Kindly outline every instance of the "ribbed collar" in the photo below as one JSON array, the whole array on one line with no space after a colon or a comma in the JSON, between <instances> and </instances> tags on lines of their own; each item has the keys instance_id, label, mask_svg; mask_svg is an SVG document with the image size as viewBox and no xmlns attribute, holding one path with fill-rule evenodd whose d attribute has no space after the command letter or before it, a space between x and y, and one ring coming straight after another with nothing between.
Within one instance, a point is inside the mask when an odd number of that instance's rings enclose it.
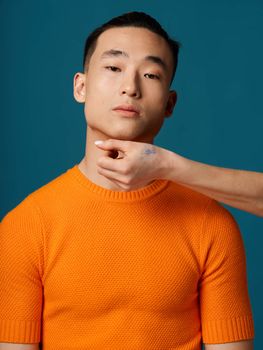
<instances>
[{"instance_id":1,"label":"ribbed collar","mask_svg":"<svg viewBox=\"0 0 263 350\"><path fill-rule=\"evenodd\" d=\"M160 179L155 180L148 185L139 189L131 191L116 191L104 188L96 184L91 181L82 173L77 164L68 170L80 184L84 186L91 192L95 195L99 197L104 198L104 200L118 202L128 202L142 200L153 196L165 188L169 182L168 180Z\"/></svg>"}]
</instances>

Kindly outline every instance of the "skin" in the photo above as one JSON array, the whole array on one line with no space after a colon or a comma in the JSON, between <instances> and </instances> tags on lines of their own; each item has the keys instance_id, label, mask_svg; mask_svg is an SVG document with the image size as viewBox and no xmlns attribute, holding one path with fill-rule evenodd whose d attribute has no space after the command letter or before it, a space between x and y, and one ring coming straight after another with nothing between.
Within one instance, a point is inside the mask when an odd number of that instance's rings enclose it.
<instances>
[{"instance_id":1,"label":"skin","mask_svg":"<svg viewBox=\"0 0 263 350\"><path fill-rule=\"evenodd\" d=\"M158 133L166 117L171 116L177 99L176 92L169 90L173 64L172 55L167 44L163 38L152 32L143 28L125 27L127 28L113 28L105 31L98 39L96 48L90 59L87 70L83 73L77 73L74 77L74 96L77 102L84 103L84 111L87 124L87 134L85 156L79 165L79 168L87 178L98 185L111 190L126 191L113 181L99 173L97 162L103 156L116 156L116 153L98 148L94 143L95 140L117 139L124 141L153 144L154 138ZM122 104L133 104L140 110L139 116L135 118L128 118L111 110L116 106ZM252 341L235 342L235 350L252 350ZM145 59L148 55L160 57L167 67L166 71L156 63ZM135 183L130 186L132 190L148 185L152 179L146 179L142 176L139 183ZM110 50L120 50L127 55L109 56L102 58L103 54ZM231 349L228 344L218 344L217 350ZM152 157L154 148L149 148L153 151L145 151L142 157ZM206 345L206 349L214 350L210 345Z\"/></svg>"},{"instance_id":2,"label":"skin","mask_svg":"<svg viewBox=\"0 0 263 350\"><path fill-rule=\"evenodd\" d=\"M39 344L26 344L8 343L0 343L0 350L38 350L39 348Z\"/></svg>"},{"instance_id":3,"label":"skin","mask_svg":"<svg viewBox=\"0 0 263 350\"><path fill-rule=\"evenodd\" d=\"M220 350L222 349L227 350L252 350L254 349L253 345L253 341L248 340L244 340L246 341L228 343L226 344L206 344L205 346L205 350Z\"/></svg>"},{"instance_id":4,"label":"skin","mask_svg":"<svg viewBox=\"0 0 263 350\"><path fill-rule=\"evenodd\" d=\"M176 182L208 196L218 201L258 216L263 217L263 174L257 172L229 169L213 166L190 160L168 150L150 144L115 140L107 140L102 144L98 144L97 147L106 151L115 151L117 155L116 159L105 155L99 158L97 163L99 173L103 175L112 181L122 189L129 190L135 185L140 185L145 179L152 180L161 178Z\"/></svg>"}]
</instances>

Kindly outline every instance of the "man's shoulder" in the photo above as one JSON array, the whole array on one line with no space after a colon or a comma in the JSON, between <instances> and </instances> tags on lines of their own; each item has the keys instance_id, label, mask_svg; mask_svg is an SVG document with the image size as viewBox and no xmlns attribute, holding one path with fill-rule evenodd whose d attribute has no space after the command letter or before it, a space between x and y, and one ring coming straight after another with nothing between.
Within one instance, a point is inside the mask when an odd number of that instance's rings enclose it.
<instances>
[{"instance_id":1,"label":"man's shoulder","mask_svg":"<svg viewBox=\"0 0 263 350\"><path fill-rule=\"evenodd\" d=\"M61 195L65 194L65 191L70 190L71 176L72 168L68 168L55 177L54 177L49 181L43 185L39 187L28 195L29 198L34 200L40 200L44 198Z\"/></svg>"},{"instance_id":2,"label":"man's shoulder","mask_svg":"<svg viewBox=\"0 0 263 350\"><path fill-rule=\"evenodd\" d=\"M172 203L175 205L177 204L182 208L186 209L190 211L197 211L200 215L200 212L205 212L207 208L213 200L209 197L194 190L182 185L175 182L173 182L169 181L169 185L167 189L167 195L170 199L171 205Z\"/></svg>"},{"instance_id":3,"label":"man's shoulder","mask_svg":"<svg viewBox=\"0 0 263 350\"><path fill-rule=\"evenodd\" d=\"M186 187L175 184L173 185L174 195L177 196L179 207L181 211L184 215L184 219L186 224L190 223L192 228L195 230L199 227L200 236L199 236L202 242L202 246L208 249L214 246L216 253L220 250L226 252L227 250L230 255L232 249L244 249L243 237L238 223L232 213L220 203L214 199L211 198Z\"/></svg>"},{"instance_id":4,"label":"man's shoulder","mask_svg":"<svg viewBox=\"0 0 263 350\"><path fill-rule=\"evenodd\" d=\"M59 202L63 201L65 198L70 197L70 192L72 192L71 179L71 168L69 168L52 179L48 182L27 195L17 204L9 210L2 220L8 217L15 217L34 216L40 208L52 208L52 206L56 206Z\"/></svg>"},{"instance_id":5,"label":"man's shoulder","mask_svg":"<svg viewBox=\"0 0 263 350\"><path fill-rule=\"evenodd\" d=\"M171 199L173 198L174 203L178 203L178 206L186 210L194 215L198 216L202 215L203 221L208 223L212 220L216 220L218 224L223 223L231 223L236 221L230 211L224 207L221 203L205 195L191 189L185 186L172 182L170 182L169 187L168 194Z\"/></svg>"},{"instance_id":6,"label":"man's shoulder","mask_svg":"<svg viewBox=\"0 0 263 350\"><path fill-rule=\"evenodd\" d=\"M170 192L176 192L177 198L179 195L180 199L186 200L186 201L190 199L191 201L193 200L197 202L204 201L206 201L210 199L209 197L188 187L182 184L177 183L172 181L168 181L169 184L168 188Z\"/></svg>"}]
</instances>

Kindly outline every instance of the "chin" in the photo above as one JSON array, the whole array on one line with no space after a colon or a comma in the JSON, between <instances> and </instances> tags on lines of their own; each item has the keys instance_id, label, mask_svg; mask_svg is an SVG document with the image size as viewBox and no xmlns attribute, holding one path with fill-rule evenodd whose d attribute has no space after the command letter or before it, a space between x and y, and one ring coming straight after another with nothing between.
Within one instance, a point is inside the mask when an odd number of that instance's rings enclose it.
<instances>
[{"instance_id":1,"label":"chin","mask_svg":"<svg viewBox=\"0 0 263 350\"><path fill-rule=\"evenodd\" d=\"M123 133L114 133L110 135L109 134L109 138L113 139L117 139L126 141L143 142L147 142L147 140L151 140L154 138L152 137L147 137L144 135L139 135Z\"/></svg>"},{"instance_id":2,"label":"chin","mask_svg":"<svg viewBox=\"0 0 263 350\"><path fill-rule=\"evenodd\" d=\"M123 140L131 141L142 137L142 135L138 135L137 133L133 132L127 132L127 130L109 130L112 132L108 132L104 134L108 137L107 138Z\"/></svg>"},{"instance_id":3,"label":"chin","mask_svg":"<svg viewBox=\"0 0 263 350\"><path fill-rule=\"evenodd\" d=\"M157 135L151 135L147 134L147 135L139 130L127 130L127 128L119 128L119 130L113 126L111 129L104 130L90 126L92 133L96 134L96 138L101 139L116 139L126 141L131 141L148 143L152 143L154 138Z\"/></svg>"}]
</instances>

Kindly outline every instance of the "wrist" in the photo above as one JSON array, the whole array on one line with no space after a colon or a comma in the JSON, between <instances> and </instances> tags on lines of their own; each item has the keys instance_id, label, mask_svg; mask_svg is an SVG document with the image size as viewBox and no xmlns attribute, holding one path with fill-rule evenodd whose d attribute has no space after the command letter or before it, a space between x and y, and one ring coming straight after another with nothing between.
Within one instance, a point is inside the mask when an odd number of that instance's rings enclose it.
<instances>
[{"instance_id":1,"label":"wrist","mask_svg":"<svg viewBox=\"0 0 263 350\"><path fill-rule=\"evenodd\" d=\"M162 174L162 178L168 180L183 183L184 180L186 176L189 172L190 164L190 160L187 159L171 151L164 149L162 149L160 164L160 166Z\"/></svg>"}]
</instances>

